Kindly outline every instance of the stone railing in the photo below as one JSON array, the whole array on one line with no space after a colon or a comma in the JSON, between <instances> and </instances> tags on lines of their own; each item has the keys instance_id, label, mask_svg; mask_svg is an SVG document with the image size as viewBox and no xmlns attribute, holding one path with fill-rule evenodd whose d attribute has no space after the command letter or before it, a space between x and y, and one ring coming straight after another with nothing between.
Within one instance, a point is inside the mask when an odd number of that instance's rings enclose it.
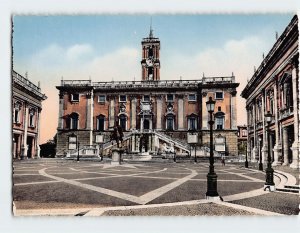
<instances>
[{"instance_id":1,"label":"stone railing","mask_svg":"<svg viewBox=\"0 0 300 233\"><path fill-rule=\"evenodd\" d=\"M161 80L159 81L121 81L101 82L94 82L92 83L93 87L98 88L106 89L117 88L121 89L130 88L140 88L159 87L163 88L182 87L197 87L200 82L201 84L201 80Z\"/></svg>"},{"instance_id":2,"label":"stone railing","mask_svg":"<svg viewBox=\"0 0 300 233\"><path fill-rule=\"evenodd\" d=\"M231 83L235 82L235 77L233 76L229 77L204 77L202 78L202 82L203 84L212 83Z\"/></svg>"},{"instance_id":3,"label":"stone railing","mask_svg":"<svg viewBox=\"0 0 300 233\"><path fill-rule=\"evenodd\" d=\"M157 88L161 88L192 87L197 88L199 83L207 84L214 83L234 83L234 76L230 77L203 77L202 79L194 80L169 80L147 81L121 81L99 82L93 82L90 80L61 80L61 86L91 86L95 88L108 89L116 88L120 89L137 88L149 88L153 87Z\"/></svg>"},{"instance_id":4,"label":"stone railing","mask_svg":"<svg viewBox=\"0 0 300 233\"><path fill-rule=\"evenodd\" d=\"M61 80L61 86L92 86L92 81L90 80Z\"/></svg>"},{"instance_id":5,"label":"stone railing","mask_svg":"<svg viewBox=\"0 0 300 233\"><path fill-rule=\"evenodd\" d=\"M37 86L30 81L26 78L19 74L14 71L12 72L13 82L17 83L21 86L25 88L31 92L44 99L46 99L46 98L45 94L42 94L41 91L40 87Z\"/></svg>"}]
</instances>

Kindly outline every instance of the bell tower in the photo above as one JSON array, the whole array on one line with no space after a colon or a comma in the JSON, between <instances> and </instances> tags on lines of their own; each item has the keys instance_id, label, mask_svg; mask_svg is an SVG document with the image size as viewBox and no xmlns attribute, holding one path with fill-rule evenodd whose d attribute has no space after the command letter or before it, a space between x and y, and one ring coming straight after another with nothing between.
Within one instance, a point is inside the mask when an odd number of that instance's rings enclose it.
<instances>
[{"instance_id":1,"label":"bell tower","mask_svg":"<svg viewBox=\"0 0 300 233\"><path fill-rule=\"evenodd\" d=\"M153 34L152 26L150 26L150 32L148 37L144 38L143 39L141 43L142 45L142 58L141 62L142 70L142 81L153 81L160 80L160 42L159 38L154 37Z\"/></svg>"}]
</instances>

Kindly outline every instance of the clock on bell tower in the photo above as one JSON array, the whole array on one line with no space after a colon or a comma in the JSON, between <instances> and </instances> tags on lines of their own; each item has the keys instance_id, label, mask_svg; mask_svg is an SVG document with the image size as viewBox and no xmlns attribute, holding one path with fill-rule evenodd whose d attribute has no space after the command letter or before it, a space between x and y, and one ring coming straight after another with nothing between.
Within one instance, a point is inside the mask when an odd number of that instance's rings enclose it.
<instances>
[{"instance_id":1,"label":"clock on bell tower","mask_svg":"<svg viewBox=\"0 0 300 233\"><path fill-rule=\"evenodd\" d=\"M142 59L141 63L142 69L142 81L153 81L160 80L160 42L159 38L154 37L152 27L150 27L150 32L148 37L144 38L143 39L141 43L142 45Z\"/></svg>"}]
</instances>

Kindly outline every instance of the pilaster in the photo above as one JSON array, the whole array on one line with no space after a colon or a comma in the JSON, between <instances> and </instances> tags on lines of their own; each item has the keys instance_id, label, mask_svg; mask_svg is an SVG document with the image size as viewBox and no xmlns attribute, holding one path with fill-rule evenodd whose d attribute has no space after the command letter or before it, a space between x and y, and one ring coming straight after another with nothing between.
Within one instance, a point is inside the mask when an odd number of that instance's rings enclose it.
<instances>
[{"instance_id":1,"label":"pilaster","mask_svg":"<svg viewBox=\"0 0 300 233\"><path fill-rule=\"evenodd\" d=\"M237 116L236 101L236 96L237 92L235 90L231 92L231 129L232 129L236 130L237 128Z\"/></svg>"},{"instance_id":2,"label":"pilaster","mask_svg":"<svg viewBox=\"0 0 300 233\"><path fill-rule=\"evenodd\" d=\"M202 107L201 105L202 109L202 130L207 130L208 128L208 113L206 107L206 102L207 92L202 92Z\"/></svg>"},{"instance_id":3,"label":"pilaster","mask_svg":"<svg viewBox=\"0 0 300 233\"><path fill-rule=\"evenodd\" d=\"M299 168L299 140L298 142L299 136L299 112L297 100L297 95L299 95L299 93L297 90L297 70L295 64L292 70L292 78L293 98L293 102L294 110L293 108L294 116L294 141L291 148L293 156L292 162L290 165L290 167L295 168Z\"/></svg>"},{"instance_id":4,"label":"pilaster","mask_svg":"<svg viewBox=\"0 0 300 233\"><path fill-rule=\"evenodd\" d=\"M59 97L59 107L58 122L58 129L63 129L63 125L64 121L63 117L64 111L64 93L61 91L60 90Z\"/></svg>"},{"instance_id":5,"label":"pilaster","mask_svg":"<svg viewBox=\"0 0 300 233\"><path fill-rule=\"evenodd\" d=\"M156 125L156 129L161 130L162 128L162 124L161 120L162 116L162 96L160 95L159 94L156 98L157 108L156 115L157 113Z\"/></svg>"},{"instance_id":6,"label":"pilaster","mask_svg":"<svg viewBox=\"0 0 300 233\"><path fill-rule=\"evenodd\" d=\"M275 145L273 149L274 153L274 162L271 164L274 166L281 165L281 163L279 160L282 154L281 150L282 148L280 137L279 122L278 117L279 119L278 112L279 112L278 105L278 98L277 91L278 93L277 86L277 82L275 82L274 87L274 100L275 108L274 106L275 118L275 129L276 141Z\"/></svg>"}]
</instances>

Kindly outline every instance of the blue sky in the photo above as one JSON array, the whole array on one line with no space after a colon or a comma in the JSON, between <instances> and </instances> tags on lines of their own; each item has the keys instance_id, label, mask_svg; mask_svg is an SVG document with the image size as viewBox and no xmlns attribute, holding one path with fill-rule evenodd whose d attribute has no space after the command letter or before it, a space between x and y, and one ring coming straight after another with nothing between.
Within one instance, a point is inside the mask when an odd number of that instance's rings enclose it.
<instances>
[{"instance_id":1,"label":"blue sky","mask_svg":"<svg viewBox=\"0 0 300 233\"><path fill-rule=\"evenodd\" d=\"M201 78L203 73L207 76L230 76L233 71L237 82L240 82L239 94L253 73L253 67L259 65L262 60L262 53L266 55L275 42L275 31L281 34L292 18L294 14L255 14L233 15L228 14L216 15L175 15L108 15L46 16L14 16L13 51L14 70L24 75L28 70L29 79L35 83L40 81L42 89L48 97L44 104L43 113L46 119L42 125L47 123L49 131L42 134L42 142L54 136L57 125L58 93L55 88L62 76L66 79L87 79L91 77L93 81L127 80L140 79L141 71L140 65L141 55L141 39L149 34L151 16L155 36L159 37L161 41L161 79L179 79L180 75L184 79L194 79ZM246 123L245 110L241 107L238 113L238 124ZM239 97L238 102L239 106L245 106L244 100Z\"/></svg>"}]
</instances>

